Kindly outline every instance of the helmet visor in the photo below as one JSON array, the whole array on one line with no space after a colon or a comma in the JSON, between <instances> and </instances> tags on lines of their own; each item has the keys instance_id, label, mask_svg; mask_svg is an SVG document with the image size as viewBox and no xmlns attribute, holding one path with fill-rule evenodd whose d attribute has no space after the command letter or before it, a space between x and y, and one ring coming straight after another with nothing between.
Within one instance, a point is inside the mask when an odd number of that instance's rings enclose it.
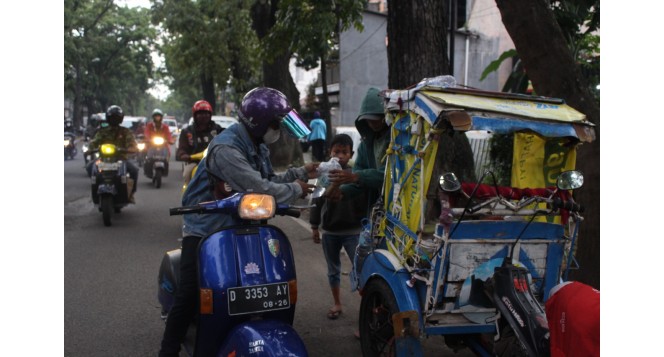
<instances>
[{"instance_id":1,"label":"helmet visor","mask_svg":"<svg viewBox=\"0 0 664 357\"><path fill-rule=\"evenodd\" d=\"M286 114L281 122L281 126L286 129L288 133L298 139L302 138L310 134L311 132L310 130L295 110L291 110L290 112Z\"/></svg>"}]
</instances>

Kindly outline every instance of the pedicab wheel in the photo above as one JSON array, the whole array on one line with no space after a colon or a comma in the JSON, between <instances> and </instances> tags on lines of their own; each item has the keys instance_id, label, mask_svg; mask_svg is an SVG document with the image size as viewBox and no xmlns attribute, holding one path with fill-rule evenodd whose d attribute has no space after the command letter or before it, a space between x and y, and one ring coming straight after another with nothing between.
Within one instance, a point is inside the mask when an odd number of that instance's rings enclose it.
<instances>
[{"instance_id":1,"label":"pedicab wheel","mask_svg":"<svg viewBox=\"0 0 664 357\"><path fill-rule=\"evenodd\" d=\"M112 211L114 210L113 201L112 197L108 196L102 196L101 199L101 206L103 217L103 221L105 226L111 226L111 219Z\"/></svg>"},{"instance_id":2,"label":"pedicab wheel","mask_svg":"<svg viewBox=\"0 0 664 357\"><path fill-rule=\"evenodd\" d=\"M395 356L394 329L393 331L392 315L398 311L398 307L393 293L386 282L381 279L373 279L366 284L360 307L360 341L363 356Z\"/></svg>"},{"instance_id":3,"label":"pedicab wheel","mask_svg":"<svg viewBox=\"0 0 664 357\"><path fill-rule=\"evenodd\" d=\"M155 188L159 188L161 187L162 177L162 170L158 169L160 170L156 170L153 180L153 184Z\"/></svg>"}]
</instances>

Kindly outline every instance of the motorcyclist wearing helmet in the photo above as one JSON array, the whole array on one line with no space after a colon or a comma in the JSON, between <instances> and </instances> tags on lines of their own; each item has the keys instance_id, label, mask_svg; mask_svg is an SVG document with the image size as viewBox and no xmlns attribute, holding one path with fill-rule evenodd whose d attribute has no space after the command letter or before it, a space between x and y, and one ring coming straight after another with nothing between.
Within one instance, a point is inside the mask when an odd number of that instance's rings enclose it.
<instances>
[{"instance_id":1,"label":"motorcyclist wearing helmet","mask_svg":"<svg viewBox=\"0 0 664 357\"><path fill-rule=\"evenodd\" d=\"M286 96L276 89L262 87L253 89L244 96L239 113L240 123L231 126L215 137L209 145L207 155L201 162L195 174L183 195L182 205L192 205L226 197L235 192L246 192L250 191L273 195L278 203L286 203L305 197L315 187L307 183L308 179L317 177L317 164L311 163L299 168L290 168L283 174L275 174L272 167L268 148L266 144L276 142L281 135L281 126L297 137L304 137L310 132L297 113L292 108ZM213 215L185 215L184 219L180 271L180 284L176 293L174 306L169 313L159 356L177 356L188 327L196 312L198 297L196 270L196 249L201 239L211 233L234 223L232 216L221 214Z\"/></svg>"},{"instance_id":2,"label":"motorcyclist wearing helmet","mask_svg":"<svg viewBox=\"0 0 664 357\"><path fill-rule=\"evenodd\" d=\"M131 194L128 201L135 204L134 195L137 187L138 169L131 161L127 160L127 154L139 152L134 135L130 129L120 126L123 120L124 116L122 108L116 105L112 105L107 109L106 116L106 120L108 126L100 128L96 133L94 137L90 142L89 146L89 150L97 150L101 144L108 143L113 143L116 147L124 149L124 151L118 152L119 158L126 161L127 170L134 182ZM89 176L92 176L92 166L95 160L91 160L86 168Z\"/></svg>"},{"instance_id":3,"label":"motorcyclist wearing helmet","mask_svg":"<svg viewBox=\"0 0 664 357\"><path fill-rule=\"evenodd\" d=\"M191 159L191 155L203 152L208 146L214 137L224 130L211 119L213 110L211 105L206 100L199 100L192 106L192 112L194 123L182 131L179 137L178 146L176 153L176 160L185 162L186 163L183 169L183 175L184 183L186 186L191 178L191 174L198 161Z\"/></svg>"},{"instance_id":4,"label":"motorcyclist wearing helmet","mask_svg":"<svg viewBox=\"0 0 664 357\"><path fill-rule=\"evenodd\" d=\"M164 138L164 140L170 144L174 144L174 140L171 135L170 130L168 126L162 123L163 119L163 112L159 109L154 109L152 113L152 121L148 123L145 127L144 132L145 138L149 146L152 141L152 136L160 136ZM169 157L170 155L170 149L169 151Z\"/></svg>"}]
</instances>

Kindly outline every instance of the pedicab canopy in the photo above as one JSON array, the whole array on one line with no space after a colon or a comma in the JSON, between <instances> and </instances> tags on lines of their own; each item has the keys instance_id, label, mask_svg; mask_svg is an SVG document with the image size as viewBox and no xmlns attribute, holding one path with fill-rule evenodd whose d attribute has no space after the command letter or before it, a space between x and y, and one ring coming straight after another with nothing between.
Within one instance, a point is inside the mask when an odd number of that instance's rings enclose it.
<instances>
[{"instance_id":1,"label":"pedicab canopy","mask_svg":"<svg viewBox=\"0 0 664 357\"><path fill-rule=\"evenodd\" d=\"M585 115L565 104L563 99L465 89L454 86L434 86L426 79L413 89L384 91L386 117L391 126L391 142L386 154L386 167L383 197L386 216L395 225L390 228L391 233L417 239L425 229L425 220L422 212L426 212L426 205L427 195L431 183L437 184L437 177L432 179L439 143L449 137L452 132L465 132L482 131L489 134L514 134L511 186L518 188L541 188L555 186L555 179L560 172L575 168L577 146L581 143L594 141L594 124L586 120ZM384 232L385 224L383 220L380 232Z\"/></svg>"}]
</instances>

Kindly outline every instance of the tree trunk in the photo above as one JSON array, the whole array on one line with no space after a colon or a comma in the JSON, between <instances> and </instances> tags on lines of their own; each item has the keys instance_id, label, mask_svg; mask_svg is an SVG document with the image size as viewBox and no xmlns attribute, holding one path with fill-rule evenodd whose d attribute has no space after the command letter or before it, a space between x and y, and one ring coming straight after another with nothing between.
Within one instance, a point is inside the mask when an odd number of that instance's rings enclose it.
<instances>
[{"instance_id":1,"label":"tree trunk","mask_svg":"<svg viewBox=\"0 0 664 357\"><path fill-rule=\"evenodd\" d=\"M200 77L202 90L204 99L209 102L213 110L213 114L217 113L216 112L216 97L214 81L213 77L203 73Z\"/></svg>"},{"instance_id":2,"label":"tree trunk","mask_svg":"<svg viewBox=\"0 0 664 357\"><path fill-rule=\"evenodd\" d=\"M78 64L75 69L76 71L75 90L73 110L73 123L74 127L79 127L82 122L82 84L81 71L80 64Z\"/></svg>"},{"instance_id":3,"label":"tree trunk","mask_svg":"<svg viewBox=\"0 0 664 357\"><path fill-rule=\"evenodd\" d=\"M599 112L599 105L591 94L587 83L574 59L557 22L547 2L543 0L496 0L497 4L502 16L502 20L516 47L517 52L522 60L536 92L539 95L561 98L569 105L585 114L588 120L595 124L596 141L590 144L582 145L578 151L576 167L584 173L585 185L574 193L576 200L586 207L584 215L585 221L580 225L577 256L581 269L572 273L572 278L599 289L600 214L599 191L600 187L599 166L600 151L599 134L600 117Z\"/></svg>"},{"instance_id":4,"label":"tree trunk","mask_svg":"<svg viewBox=\"0 0 664 357\"><path fill-rule=\"evenodd\" d=\"M388 87L396 89L403 89L417 83L424 78L433 77L450 73L447 51L447 20L445 16L445 8L448 1L432 0L420 0L418 1L389 1L387 29L388 41Z\"/></svg>"},{"instance_id":5,"label":"tree trunk","mask_svg":"<svg viewBox=\"0 0 664 357\"><path fill-rule=\"evenodd\" d=\"M295 110L300 110L299 99L299 92L289 72L289 66L291 54L287 52L278 56L274 61L270 62L264 60L262 68L263 78L263 83L266 87L270 87L279 90L286 95ZM283 168L303 162L302 153L298 140L293 138L288 135L282 135L277 142L269 146L271 154L271 160L274 167L278 169ZM278 0L273 1L257 2L251 7L252 26L259 40L268 34L276 20L275 14L278 7Z\"/></svg>"},{"instance_id":6,"label":"tree trunk","mask_svg":"<svg viewBox=\"0 0 664 357\"><path fill-rule=\"evenodd\" d=\"M325 59L325 55L321 55L320 57L321 67L321 80L322 84L323 92L321 100L321 112L322 118L326 124L326 137L325 146L324 150L327 152L329 148L329 145L332 139L331 111L330 108L328 92L327 87L327 62Z\"/></svg>"},{"instance_id":7,"label":"tree trunk","mask_svg":"<svg viewBox=\"0 0 664 357\"><path fill-rule=\"evenodd\" d=\"M424 78L450 74L450 66L447 52L447 20L445 12L448 1L430 0L418 1L389 1L387 30L388 36L388 59L389 73L388 84L390 88L399 89L404 89L416 84ZM458 175L468 181L474 181L473 159L472 150L467 137L458 133L446 135L441 135L441 141L436 157L436 170L433 174L435 178L444 171L453 171Z\"/></svg>"}]
</instances>

